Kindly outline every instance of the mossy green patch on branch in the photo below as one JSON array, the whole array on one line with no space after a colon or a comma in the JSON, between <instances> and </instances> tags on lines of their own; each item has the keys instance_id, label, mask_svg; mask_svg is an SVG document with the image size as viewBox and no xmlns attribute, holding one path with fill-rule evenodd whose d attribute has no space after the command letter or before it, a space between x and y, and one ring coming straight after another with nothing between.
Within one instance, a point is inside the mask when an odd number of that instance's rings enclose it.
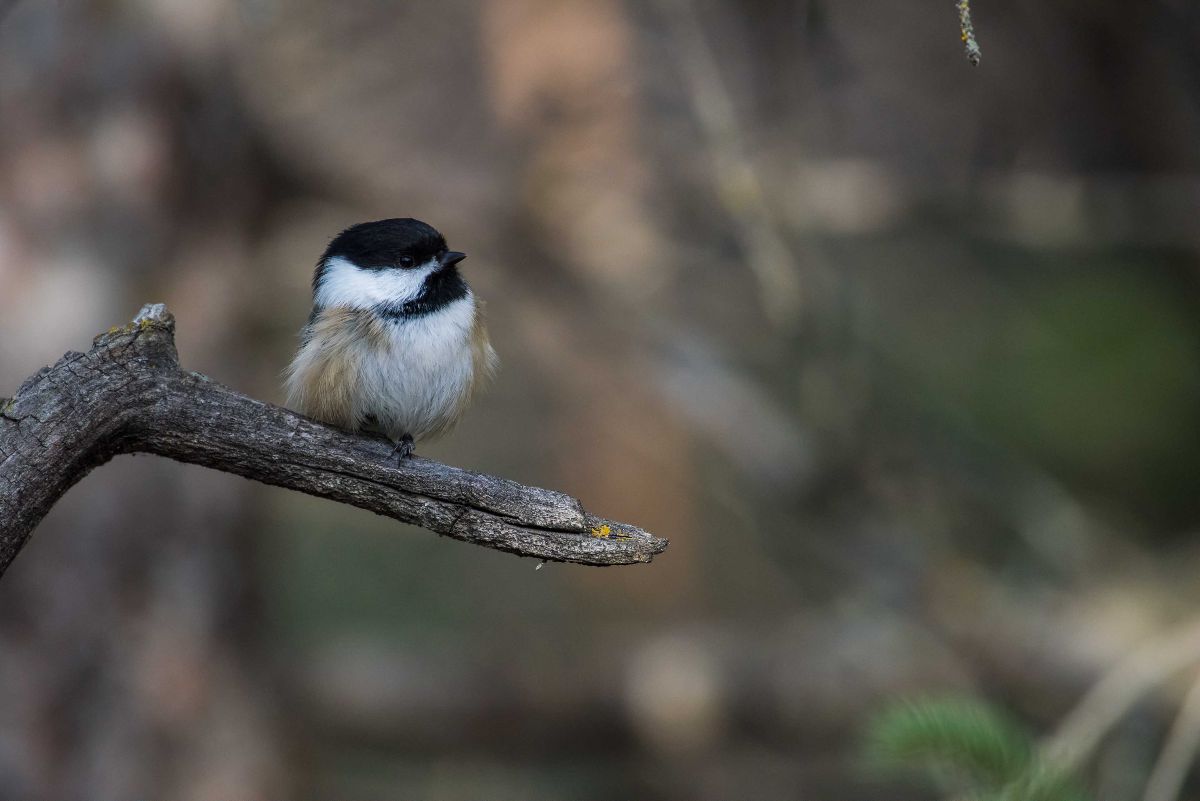
<instances>
[{"instance_id":1,"label":"mossy green patch on branch","mask_svg":"<svg viewBox=\"0 0 1200 801\"><path fill-rule=\"evenodd\" d=\"M161 324L162 321L151 318L143 318L126 323L122 326L114 326L97 335L93 339L93 347L98 346L106 340L124 335L138 335Z\"/></svg>"}]
</instances>

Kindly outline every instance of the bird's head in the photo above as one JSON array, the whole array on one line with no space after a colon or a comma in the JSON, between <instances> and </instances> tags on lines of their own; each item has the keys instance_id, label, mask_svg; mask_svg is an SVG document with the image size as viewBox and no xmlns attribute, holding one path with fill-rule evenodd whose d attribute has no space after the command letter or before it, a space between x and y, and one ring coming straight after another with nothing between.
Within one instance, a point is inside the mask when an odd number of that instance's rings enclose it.
<instances>
[{"instance_id":1,"label":"bird's head","mask_svg":"<svg viewBox=\"0 0 1200 801\"><path fill-rule=\"evenodd\" d=\"M412 218L394 218L352 225L332 240L317 265L313 281L314 305L318 307L347 306L354 308L370 308L382 305L402 304L420 298L431 278L441 284L458 272L456 266L467 254L448 250L444 236L430 225Z\"/></svg>"}]
</instances>

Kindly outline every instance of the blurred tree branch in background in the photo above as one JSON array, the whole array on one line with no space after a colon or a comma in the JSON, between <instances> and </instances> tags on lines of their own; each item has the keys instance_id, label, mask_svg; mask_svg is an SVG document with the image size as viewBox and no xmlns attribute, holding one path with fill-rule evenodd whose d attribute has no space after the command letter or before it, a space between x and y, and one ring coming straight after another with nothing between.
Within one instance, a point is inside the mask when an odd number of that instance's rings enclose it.
<instances>
[{"instance_id":1,"label":"blurred tree branch in background","mask_svg":"<svg viewBox=\"0 0 1200 801\"><path fill-rule=\"evenodd\" d=\"M1174 801L1179 798L1200 746L1200 680L1195 680L1184 699L1159 753L1147 783L1143 801Z\"/></svg>"},{"instance_id":2,"label":"blurred tree branch in background","mask_svg":"<svg viewBox=\"0 0 1200 801\"><path fill-rule=\"evenodd\" d=\"M1027 799L1031 801L1080 801L1089 797L1078 780L1106 737L1141 701L1178 674L1195 665L1200 655L1200 622L1194 619L1141 645L1101 677L1044 742L1036 746L1029 732L979 699L958 697L928 698L892 703L876 716L869 729L869 755L880 767L901 772L925 773L937 783L953 786L952 798L962 797L960 783L973 790L968 797ZM1141 796L1144 801L1175 801L1181 796L1200 744L1200 680L1193 679L1161 744Z\"/></svg>"},{"instance_id":3,"label":"blurred tree branch in background","mask_svg":"<svg viewBox=\"0 0 1200 801\"><path fill-rule=\"evenodd\" d=\"M1183 626L1156 637L1133 652L1109 671L1092 687L1044 746L1046 757L1071 768L1088 758L1108 732L1148 693L1180 672L1195 665L1200 658L1200 620L1191 620ZM1182 729L1190 728L1187 718L1194 716L1195 711L1181 713ZM1195 706L1195 701L1184 700L1184 707ZM1159 785L1173 783L1160 777ZM1160 792L1148 798L1164 798ZM1186 739L1191 739L1191 734L1180 734Z\"/></svg>"},{"instance_id":4,"label":"blurred tree branch in background","mask_svg":"<svg viewBox=\"0 0 1200 801\"><path fill-rule=\"evenodd\" d=\"M648 562L668 545L635 526L595 517L569 496L416 458L392 465L384 442L352 436L234 392L200 375L180 370L174 342L174 319L162 305L147 305L131 324L99 336L88 354L71 353L29 379L0 412L0 573L7 569L35 527L62 494L95 467L122 453L152 453L354 505L464 541L539 559L601 565Z\"/></svg>"},{"instance_id":5,"label":"blurred tree branch in background","mask_svg":"<svg viewBox=\"0 0 1200 801\"><path fill-rule=\"evenodd\" d=\"M786 329L795 326L803 301L799 266L781 230L758 172L748 154L746 139L732 98L696 8L691 0L658 0L658 9L667 23L673 43L681 80L685 83L689 103L703 133L712 167L717 199L734 224L737 237L758 284L760 300L769 319L777 327Z\"/></svg>"}]
</instances>

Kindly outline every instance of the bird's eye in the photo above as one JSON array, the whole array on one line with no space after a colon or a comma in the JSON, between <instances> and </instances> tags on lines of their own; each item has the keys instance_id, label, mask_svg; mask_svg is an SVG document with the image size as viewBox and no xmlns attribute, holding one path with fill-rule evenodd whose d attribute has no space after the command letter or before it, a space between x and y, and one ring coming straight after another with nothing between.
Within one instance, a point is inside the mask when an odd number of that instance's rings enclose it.
<instances>
[{"instance_id":1,"label":"bird's eye","mask_svg":"<svg viewBox=\"0 0 1200 801\"><path fill-rule=\"evenodd\" d=\"M409 255L402 255L398 260L399 267L406 269L414 267L415 262L414 258Z\"/></svg>"}]
</instances>

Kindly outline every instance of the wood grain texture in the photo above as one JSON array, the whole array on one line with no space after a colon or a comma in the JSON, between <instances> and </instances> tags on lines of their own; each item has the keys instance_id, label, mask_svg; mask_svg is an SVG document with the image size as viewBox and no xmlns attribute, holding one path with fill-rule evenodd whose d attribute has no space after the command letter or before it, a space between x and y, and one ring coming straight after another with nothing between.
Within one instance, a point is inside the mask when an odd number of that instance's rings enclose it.
<instances>
[{"instance_id":1,"label":"wood grain texture","mask_svg":"<svg viewBox=\"0 0 1200 801\"><path fill-rule=\"evenodd\" d=\"M266 483L353 505L463 541L538 559L600 566L648 562L669 544L637 527L591 515L571 496L414 457L398 465L390 456L392 445L381 439L352 434L243 395L200 375L180 368L174 342L174 319L163 305L146 305L130 324L98 336L88 353L71 352L25 381L12 400L0 399L0 576L6 570L50 507L79 479L117 454L143 452L217 469Z\"/></svg>"}]
</instances>

